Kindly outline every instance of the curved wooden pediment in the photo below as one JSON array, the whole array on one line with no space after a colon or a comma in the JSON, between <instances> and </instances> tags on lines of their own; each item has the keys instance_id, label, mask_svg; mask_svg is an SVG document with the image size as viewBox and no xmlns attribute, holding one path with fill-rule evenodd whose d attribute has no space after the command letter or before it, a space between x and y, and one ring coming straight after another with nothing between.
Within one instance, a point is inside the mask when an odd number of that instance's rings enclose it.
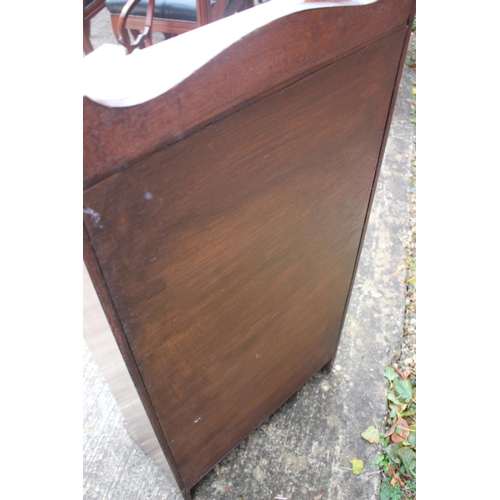
<instances>
[{"instance_id":1,"label":"curved wooden pediment","mask_svg":"<svg viewBox=\"0 0 500 500\"><path fill-rule=\"evenodd\" d=\"M184 135L238 106L258 98L343 57L407 25L412 0L306 2L302 0L274 0L126 56L123 47L106 46L84 58L84 187L88 187L97 181L172 142ZM114 140L121 141L122 147L116 150Z\"/></svg>"}]
</instances>

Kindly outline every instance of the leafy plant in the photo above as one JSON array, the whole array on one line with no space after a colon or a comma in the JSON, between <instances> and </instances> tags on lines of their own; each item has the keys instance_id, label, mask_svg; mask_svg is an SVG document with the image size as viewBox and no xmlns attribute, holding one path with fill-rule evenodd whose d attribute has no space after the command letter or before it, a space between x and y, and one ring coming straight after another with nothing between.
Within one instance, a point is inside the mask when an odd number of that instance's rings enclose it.
<instances>
[{"instance_id":1,"label":"leafy plant","mask_svg":"<svg viewBox=\"0 0 500 500\"><path fill-rule=\"evenodd\" d=\"M394 487L390 485L389 481L386 477L381 484L380 495L380 500L404 500L404 493L401 489L400 485L398 484Z\"/></svg>"},{"instance_id":2,"label":"leafy plant","mask_svg":"<svg viewBox=\"0 0 500 500\"><path fill-rule=\"evenodd\" d=\"M416 68L416 53L414 52L412 52L408 54L407 61L407 66L411 68Z\"/></svg>"},{"instance_id":3,"label":"leafy plant","mask_svg":"<svg viewBox=\"0 0 500 500\"><path fill-rule=\"evenodd\" d=\"M412 372L403 373L395 366L386 368L384 375L388 382L388 393L387 397L389 410L385 423L384 431L379 433L382 450L378 455L373 465L378 465L383 471L383 475L380 493L380 500L414 500L416 493L416 386ZM361 436L372 444L377 442L374 436L374 427L370 426Z\"/></svg>"},{"instance_id":4,"label":"leafy plant","mask_svg":"<svg viewBox=\"0 0 500 500\"><path fill-rule=\"evenodd\" d=\"M410 122L416 125L416 112L415 101L412 106L411 112L412 118L411 117Z\"/></svg>"}]
</instances>

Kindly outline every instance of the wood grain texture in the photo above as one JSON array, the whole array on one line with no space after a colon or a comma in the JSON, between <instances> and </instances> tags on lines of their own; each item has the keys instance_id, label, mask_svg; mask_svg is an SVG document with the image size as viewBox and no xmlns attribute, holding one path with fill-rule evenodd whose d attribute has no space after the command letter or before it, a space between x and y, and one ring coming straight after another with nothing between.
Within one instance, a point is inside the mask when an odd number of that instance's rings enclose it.
<instances>
[{"instance_id":1,"label":"wood grain texture","mask_svg":"<svg viewBox=\"0 0 500 500\"><path fill-rule=\"evenodd\" d=\"M164 454L168 462L173 475L179 487L181 493L186 500L190 500L191 496L186 489L183 481L179 474L178 468L164 437L161 427L146 388L127 338L122 334L123 330L122 320L117 314L113 301L103 275L87 230L84 225L83 237L84 245L84 261L104 311L109 324L117 342L118 347L122 355L143 405ZM97 221L94 216L93 222Z\"/></svg>"},{"instance_id":2,"label":"wood grain texture","mask_svg":"<svg viewBox=\"0 0 500 500\"><path fill-rule=\"evenodd\" d=\"M95 185L84 192L85 223L118 317L171 454L188 490L214 465L334 356L351 282L387 122L396 77L407 29L403 29L238 111Z\"/></svg>"},{"instance_id":3,"label":"wood grain texture","mask_svg":"<svg viewBox=\"0 0 500 500\"><path fill-rule=\"evenodd\" d=\"M245 37L176 87L175 92L168 92L136 108L107 108L84 97L84 188L89 187L115 172L125 169L134 162L178 140L239 107L246 105L310 73L400 29L407 25L413 0L379 0L376 4L344 6L301 12L277 20ZM238 16L255 15L251 12L269 8L264 4L238 14ZM205 100L198 99L201 94L208 96Z\"/></svg>"}]
</instances>

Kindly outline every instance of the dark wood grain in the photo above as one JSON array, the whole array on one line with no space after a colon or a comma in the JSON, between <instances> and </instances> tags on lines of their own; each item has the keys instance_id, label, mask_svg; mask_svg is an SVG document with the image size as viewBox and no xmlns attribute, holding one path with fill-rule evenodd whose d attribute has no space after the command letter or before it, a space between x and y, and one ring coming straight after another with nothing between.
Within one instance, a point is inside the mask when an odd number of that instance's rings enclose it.
<instances>
[{"instance_id":1,"label":"dark wood grain","mask_svg":"<svg viewBox=\"0 0 500 500\"><path fill-rule=\"evenodd\" d=\"M172 143L221 116L279 89L306 75L402 28L407 27L412 0L385 0L364 6L338 7L297 13L278 20L250 34L177 86L175 92L168 92L136 108L107 108L84 97L84 187L87 188L115 172L125 169L134 162ZM201 94L208 96L205 100L198 99Z\"/></svg>"},{"instance_id":2,"label":"dark wood grain","mask_svg":"<svg viewBox=\"0 0 500 500\"><path fill-rule=\"evenodd\" d=\"M181 493L186 500L190 500L191 496L186 489L178 471L176 463L167 444L157 417L141 375L138 366L127 339L122 333L123 331L121 320L117 314L111 295L105 281L87 230L84 225L83 237L84 245L84 261L104 311L105 311L107 320L114 334L118 347L133 381L158 440L164 454L171 468L173 475L177 482Z\"/></svg>"},{"instance_id":3,"label":"dark wood grain","mask_svg":"<svg viewBox=\"0 0 500 500\"><path fill-rule=\"evenodd\" d=\"M385 131L406 29L401 30L219 121L84 191L86 226L124 332L169 447L186 488L191 488L207 471L334 356Z\"/></svg>"}]
</instances>

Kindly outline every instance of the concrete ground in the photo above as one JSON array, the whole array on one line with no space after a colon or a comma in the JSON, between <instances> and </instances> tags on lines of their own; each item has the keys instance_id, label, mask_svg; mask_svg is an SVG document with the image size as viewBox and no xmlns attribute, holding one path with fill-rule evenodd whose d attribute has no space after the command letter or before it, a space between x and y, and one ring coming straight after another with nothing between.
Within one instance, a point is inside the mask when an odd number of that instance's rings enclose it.
<instances>
[{"instance_id":1,"label":"concrete ground","mask_svg":"<svg viewBox=\"0 0 500 500\"><path fill-rule=\"evenodd\" d=\"M384 417L386 408L386 383L383 372L401 345L405 303L405 252L403 240L408 231L410 212L410 184L414 131L411 116L413 70L405 67L373 208L347 316L332 374L319 373L207 475L194 490L196 500L271 500L278 498L293 500L366 500L379 499L380 473L372 463L379 447L362 439L361 432ZM182 498L160 470L135 444L128 435L122 423L123 419L86 345L84 347L84 500L130 500L135 499L178 500ZM115 43L106 10L92 21L92 40L95 47L103 43ZM350 459L363 459L366 468L360 476L354 476L350 470Z\"/></svg>"}]
</instances>

